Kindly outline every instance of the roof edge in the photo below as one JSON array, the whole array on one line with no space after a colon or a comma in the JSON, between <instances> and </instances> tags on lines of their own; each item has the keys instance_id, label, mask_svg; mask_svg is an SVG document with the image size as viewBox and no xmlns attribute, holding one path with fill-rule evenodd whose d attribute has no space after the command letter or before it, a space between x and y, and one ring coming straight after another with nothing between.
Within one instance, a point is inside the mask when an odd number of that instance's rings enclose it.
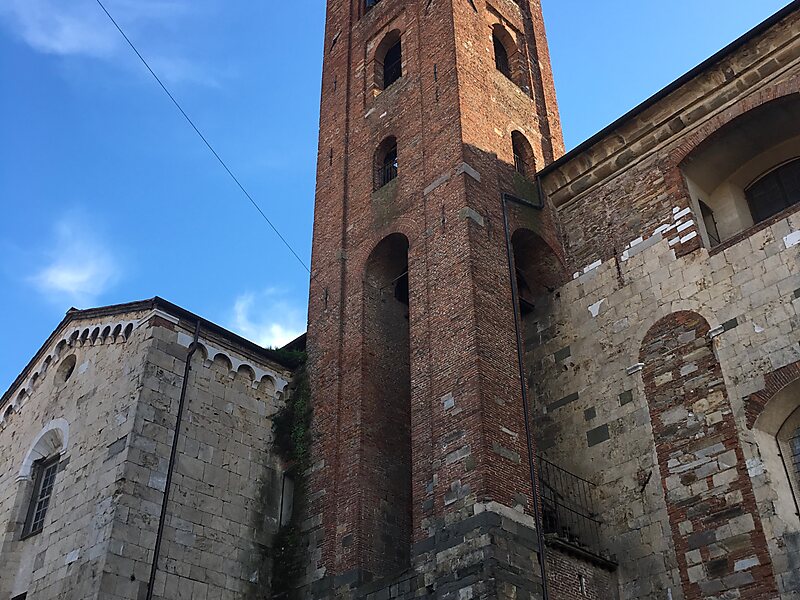
<instances>
[{"instance_id":1,"label":"roof edge","mask_svg":"<svg viewBox=\"0 0 800 600\"><path fill-rule=\"evenodd\" d=\"M793 0L789 4L772 15L707 59L656 93L562 156L539 171L537 176L544 177L567 164L607 137L622 125L667 97L743 46L767 31L792 13L800 9L800 0Z\"/></svg>"},{"instance_id":2,"label":"roof edge","mask_svg":"<svg viewBox=\"0 0 800 600\"><path fill-rule=\"evenodd\" d=\"M291 343L284 349L265 348L219 325L162 298L157 296L150 299L87 309L70 308L39 349L14 380L0 397L0 406L5 405L14 390L20 386L34 367L43 357L62 329L75 320L103 317L138 311L159 309L182 320L200 324L201 328L226 339L242 347L246 350L277 364L292 372L298 365L297 357L286 354L298 350L289 347L297 342L300 338Z\"/></svg>"}]
</instances>

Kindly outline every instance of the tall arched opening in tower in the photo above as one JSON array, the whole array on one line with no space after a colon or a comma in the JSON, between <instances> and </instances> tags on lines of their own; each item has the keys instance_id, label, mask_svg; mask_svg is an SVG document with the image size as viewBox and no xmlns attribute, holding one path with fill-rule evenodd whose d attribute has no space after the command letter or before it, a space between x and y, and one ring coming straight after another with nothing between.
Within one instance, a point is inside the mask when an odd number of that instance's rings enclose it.
<instances>
[{"instance_id":1,"label":"tall arched opening in tower","mask_svg":"<svg viewBox=\"0 0 800 600\"><path fill-rule=\"evenodd\" d=\"M386 576L409 566L412 527L411 482L411 434L408 249L408 240L403 234L392 234L381 241L375 248L367 261L364 278L363 313L362 393L364 428L362 451L364 501L362 505L362 526L371 542L364 550L366 568L376 576Z\"/></svg>"}]
</instances>

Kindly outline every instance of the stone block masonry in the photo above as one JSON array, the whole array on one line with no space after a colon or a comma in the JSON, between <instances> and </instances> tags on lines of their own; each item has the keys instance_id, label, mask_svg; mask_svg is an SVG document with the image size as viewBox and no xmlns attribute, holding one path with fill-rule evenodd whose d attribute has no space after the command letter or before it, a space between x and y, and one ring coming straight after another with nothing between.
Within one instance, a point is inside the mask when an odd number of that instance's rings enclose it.
<instances>
[{"instance_id":1,"label":"stone block masonry","mask_svg":"<svg viewBox=\"0 0 800 600\"><path fill-rule=\"evenodd\" d=\"M4 396L16 409L4 419L0 433L0 519L2 526L0 596L10 598L26 592L29 599L90 598L137 600L145 598L163 501L185 362L196 317L161 300L71 313L20 379L21 383ZM272 449L272 417L282 404L281 395L292 373L278 357L210 324L201 328L200 349L194 354L165 527L153 598L256 598L271 584L271 540L280 525L284 466ZM32 491L31 481L18 475L32 449L41 454L60 453L59 470L42 532L29 538L22 535Z\"/></svg>"}]
</instances>

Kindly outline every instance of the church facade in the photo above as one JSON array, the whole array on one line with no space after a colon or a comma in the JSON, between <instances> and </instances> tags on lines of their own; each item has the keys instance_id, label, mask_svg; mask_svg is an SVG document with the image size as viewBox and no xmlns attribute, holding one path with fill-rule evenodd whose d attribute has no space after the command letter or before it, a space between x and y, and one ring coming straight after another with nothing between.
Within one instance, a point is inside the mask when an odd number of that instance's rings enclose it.
<instances>
[{"instance_id":1,"label":"church facade","mask_svg":"<svg viewBox=\"0 0 800 600\"><path fill-rule=\"evenodd\" d=\"M307 341L282 351L265 350L162 300L71 313L0 401L0 598L280 598L621 600L800 599L800 0L794 2L580 146L565 154L540 0L328 0Z\"/></svg>"}]
</instances>

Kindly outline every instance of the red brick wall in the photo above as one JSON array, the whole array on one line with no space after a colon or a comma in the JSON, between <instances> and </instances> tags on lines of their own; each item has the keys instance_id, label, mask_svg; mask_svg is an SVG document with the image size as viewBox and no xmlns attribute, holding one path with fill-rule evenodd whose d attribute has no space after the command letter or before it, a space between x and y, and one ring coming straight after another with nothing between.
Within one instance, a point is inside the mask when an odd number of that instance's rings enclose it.
<instances>
[{"instance_id":1,"label":"red brick wall","mask_svg":"<svg viewBox=\"0 0 800 600\"><path fill-rule=\"evenodd\" d=\"M766 540L719 363L708 335L710 328L705 319L696 313L683 311L664 317L650 329L643 341L640 358L644 365L643 376L674 545L676 550L685 600L698 599L720 594L757 600L774 598L777 593Z\"/></svg>"},{"instance_id":2,"label":"red brick wall","mask_svg":"<svg viewBox=\"0 0 800 600\"><path fill-rule=\"evenodd\" d=\"M547 554L547 572L549 592L551 600L611 600L617 597L614 575L610 571L603 569L577 557L567 554L555 548L549 548Z\"/></svg>"},{"instance_id":3,"label":"red brick wall","mask_svg":"<svg viewBox=\"0 0 800 600\"><path fill-rule=\"evenodd\" d=\"M308 531L320 548L308 570L324 569L328 575L359 569L382 575L392 565L369 557L386 504L376 491L389 474L369 475L377 457L388 456L387 425L400 419L375 409L378 395L370 381L400 378L400 370L386 375L376 364L398 358L375 350L388 347L377 334L364 287L367 258L382 239L397 232L409 239L409 326L413 539L423 539L470 498L530 507L530 488L514 347L513 320L500 200L501 192L526 193L532 186L513 175L511 131L522 130L531 143L540 167L564 151L539 5L493 0L491 10L485 3L382 0L364 15L360 0L330 0L328 4L308 336L315 433ZM495 70L491 46L492 27L500 22L512 29L523 50L539 60L524 59L532 89L528 94ZM376 96L370 73L375 49L388 32L402 32L403 78ZM375 148L390 134L398 140L399 177L390 184L373 193L372 165ZM560 234L547 210L522 219L560 250Z\"/></svg>"}]
</instances>

